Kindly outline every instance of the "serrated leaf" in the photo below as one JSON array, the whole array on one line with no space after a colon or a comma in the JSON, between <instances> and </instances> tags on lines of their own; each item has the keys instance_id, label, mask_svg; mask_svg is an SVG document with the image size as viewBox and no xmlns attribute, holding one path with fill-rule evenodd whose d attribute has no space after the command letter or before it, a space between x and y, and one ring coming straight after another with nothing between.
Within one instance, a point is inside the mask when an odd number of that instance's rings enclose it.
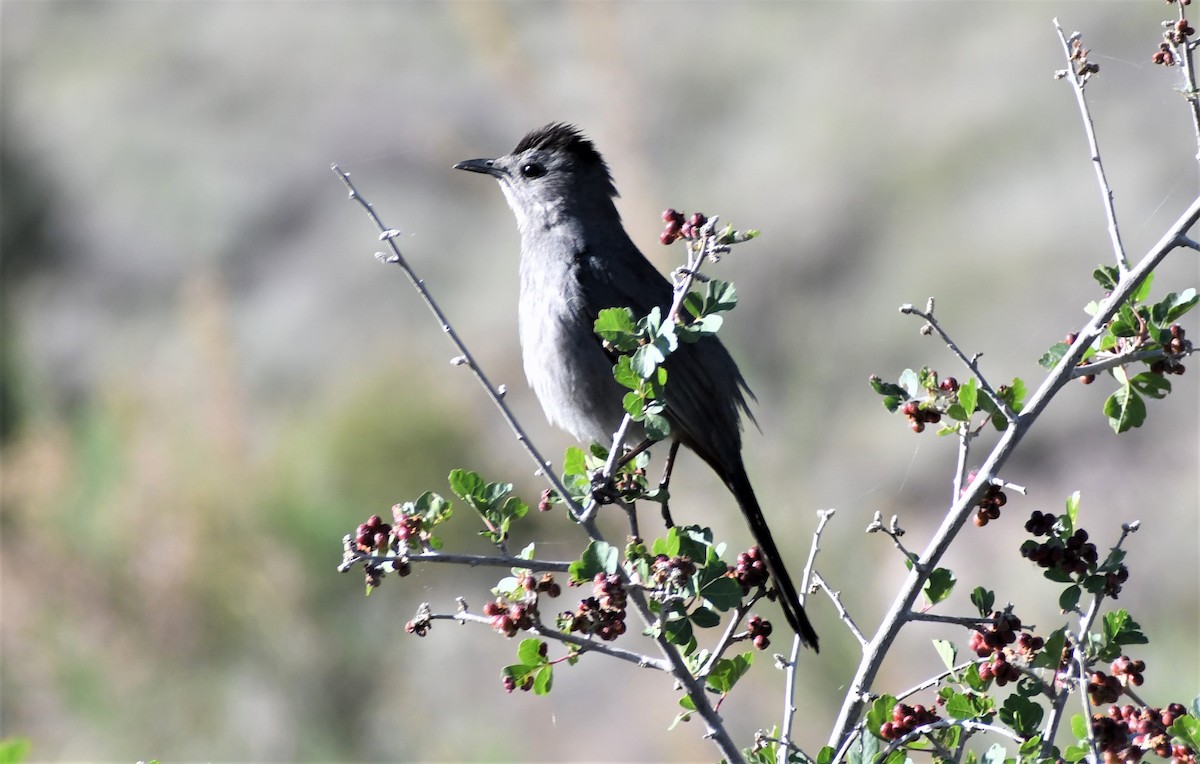
<instances>
[{"instance_id":1,"label":"serrated leaf","mask_svg":"<svg viewBox=\"0 0 1200 764\"><path fill-rule=\"evenodd\" d=\"M639 333L631 310L627 308L608 308L600 311L593 327L594 333L617 348L620 352L628 352L638 346Z\"/></svg>"},{"instance_id":2,"label":"serrated leaf","mask_svg":"<svg viewBox=\"0 0 1200 764\"><path fill-rule=\"evenodd\" d=\"M727 576L709 577L707 581L703 575L698 592L711 606L719 611L725 612L735 607L741 602L742 590L737 581Z\"/></svg>"},{"instance_id":3,"label":"serrated leaf","mask_svg":"<svg viewBox=\"0 0 1200 764\"><path fill-rule=\"evenodd\" d=\"M1146 408L1143 398L1131 387L1125 386L1120 388L1106 400L1103 409L1104 414L1108 417L1110 426L1114 431L1119 434L1140 426L1144 423L1146 416Z\"/></svg>"},{"instance_id":4,"label":"serrated leaf","mask_svg":"<svg viewBox=\"0 0 1200 764\"><path fill-rule=\"evenodd\" d=\"M1041 357L1038 362L1040 366L1048 370L1054 368L1069 351L1070 346L1063 342L1058 342L1050 347Z\"/></svg>"},{"instance_id":5,"label":"serrated leaf","mask_svg":"<svg viewBox=\"0 0 1200 764\"><path fill-rule=\"evenodd\" d=\"M988 617L994 608L995 600L995 593L982 587L977 587L970 593L970 601L976 608L982 617Z\"/></svg>"},{"instance_id":6,"label":"serrated leaf","mask_svg":"<svg viewBox=\"0 0 1200 764\"><path fill-rule=\"evenodd\" d=\"M618 567L619 555L619 550L605 542L591 541L585 549L580 559L572 562L569 568L569 573L571 580L577 583L584 583L592 580L596 574L602 572L608 574L615 573Z\"/></svg>"},{"instance_id":7,"label":"serrated leaf","mask_svg":"<svg viewBox=\"0 0 1200 764\"><path fill-rule=\"evenodd\" d=\"M754 661L754 656L752 652L747 652L727 659L720 659L715 663L706 680L707 686L714 691L723 695L728 693L744 675L748 672Z\"/></svg>"},{"instance_id":8,"label":"serrated leaf","mask_svg":"<svg viewBox=\"0 0 1200 764\"><path fill-rule=\"evenodd\" d=\"M1044 709L1038 704L1020 695L1012 694L1005 701L1000 708L998 714L1000 720L1012 727L1018 734L1025 736L1034 734L1044 715Z\"/></svg>"}]
</instances>

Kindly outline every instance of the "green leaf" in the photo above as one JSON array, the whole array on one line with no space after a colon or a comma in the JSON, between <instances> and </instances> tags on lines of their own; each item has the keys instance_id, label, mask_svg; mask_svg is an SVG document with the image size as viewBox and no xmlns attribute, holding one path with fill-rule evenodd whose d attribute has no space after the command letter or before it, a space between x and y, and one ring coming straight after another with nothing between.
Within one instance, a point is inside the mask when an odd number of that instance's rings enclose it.
<instances>
[{"instance_id":1,"label":"green leaf","mask_svg":"<svg viewBox=\"0 0 1200 764\"><path fill-rule=\"evenodd\" d=\"M1190 715L1185 715L1177 718L1167 730L1168 734L1180 740L1193 751L1200 751L1200 718Z\"/></svg>"},{"instance_id":2,"label":"green leaf","mask_svg":"<svg viewBox=\"0 0 1200 764\"><path fill-rule=\"evenodd\" d=\"M1073 533L1073 529L1077 525L1081 492L1077 490L1070 495L1066 502L1066 517L1069 522L1069 526L1064 526L1067 533Z\"/></svg>"},{"instance_id":3,"label":"green leaf","mask_svg":"<svg viewBox=\"0 0 1200 764\"><path fill-rule=\"evenodd\" d=\"M585 549L580 559L572 562L569 568L569 575L572 581L578 583L585 583L591 581L600 572L611 574L617 572L619 557L619 549L605 542L591 541Z\"/></svg>"},{"instance_id":4,"label":"green leaf","mask_svg":"<svg viewBox=\"0 0 1200 764\"><path fill-rule=\"evenodd\" d=\"M962 407L968 419L974 414L977 409L978 389L978 383L976 379L972 377L965 383L961 385L958 391L958 402Z\"/></svg>"},{"instance_id":5,"label":"green leaf","mask_svg":"<svg viewBox=\"0 0 1200 764\"><path fill-rule=\"evenodd\" d=\"M1080 714L1074 714L1071 718L1070 723L1071 731L1073 736L1079 739L1084 739L1088 737L1089 731L1088 721Z\"/></svg>"},{"instance_id":6,"label":"green leaf","mask_svg":"<svg viewBox=\"0 0 1200 764\"><path fill-rule=\"evenodd\" d=\"M541 640L533 638L526 638L521 641L518 647L517 655L519 660L524 664L529 665L536 665L546 663L546 659L541 653L541 648L544 643Z\"/></svg>"},{"instance_id":7,"label":"green leaf","mask_svg":"<svg viewBox=\"0 0 1200 764\"><path fill-rule=\"evenodd\" d=\"M721 618L717 613L710 609L702 607L698 607L689 615L694 625L700 628L711 628L720 624Z\"/></svg>"},{"instance_id":8,"label":"green leaf","mask_svg":"<svg viewBox=\"0 0 1200 764\"><path fill-rule=\"evenodd\" d=\"M1065 613L1075 611L1082 593L1079 585L1072 585L1064 589L1060 596L1058 602L1060 610Z\"/></svg>"},{"instance_id":9,"label":"green leaf","mask_svg":"<svg viewBox=\"0 0 1200 764\"><path fill-rule=\"evenodd\" d=\"M1152 312L1155 322L1161 325L1168 325L1176 321L1194 307L1200 299L1195 288L1190 288L1179 294L1170 293L1161 301L1153 307Z\"/></svg>"},{"instance_id":10,"label":"green leaf","mask_svg":"<svg viewBox=\"0 0 1200 764\"><path fill-rule=\"evenodd\" d=\"M1063 760L1071 764L1085 760L1090 753L1090 746L1086 743L1082 743L1068 746L1062 753Z\"/></svg>"},{"instance_id":11,"label":"green leaf","mask_svg":"<svg viewBox=\"0 0 1200 764\"><path fill-rule=\"evenodd\" d=\"M993 744L985 751L981 758L982 764L1004 764L1007 753L1005 748L999 744Z\"/></svg>"},{"instance_id":12,"label":"green leaf","mask_svg":"<svg viewBox=\"0 0 1200 764\"><path fill-rule=\"evenodd\" d=\"M946 701L946 712L953 719L979 719L991 714L994 710L992 702L988 696L953 692Z\"/></svg>"},{"instance_id":13,"label":"green leaf","mask_svg":"<svg viewBox=\"0 0 1200 764\"><path fill-rule=\"evenodd\" d=\"M1141 303L1146 301L1149 295L1154 279L1154 273L1150 272L1142 280L1131 295L1130 300L1135 303Z\"/></svg>"},{"instance_id":14,"label":"green leaf","mask_svg":"<svg viewBox=\"0 0 1200 764\"><path fill-rule=\"evenodd\" d=\"M642 379L651 379L658 367L665 359L665 355L659 347L653 344L646 344L638 347L631 358L630 364L633 371Z\"/></svg>"},{"instance_id":15,"label":"green leaf","mask_svg":"<svg viewBox=\"0 0 1200 764\"><path fill-rule=\"evenodd\" d=\"M1044 709L1038 704L1018 694L1012 694L1005 700L998 713L999 719L1011 727L1022 736L1028 736L1036 732L1044 714Z\"/></svg>"},{"instance_id":16,"label":"green leaf","mask_svg":"<svg viewBox=\"0 0 1200 764\"><path fill-rule=\"evenodd\" d=\"M976 692L983 692L987 689L988 683L979 676L978 665L973 663L967 669L963 676L963 680L970 688Z\"/></svg>"},{"instance_id":17,"label":"green leaf","mask_svg":"<svg viewBox=\"0 0 1200 764\"><path fill-rule=\"evenodd\" d=\"M455 469L450 472L448 480L452 491L463 500L470 502L470 497L474 496L476 492L482 488L484 481L477 472Z\"/></svg>"},{"instance_id":18,"label":"green leaf","mask_svg":"<svg viewBox=\"0 0 1200 764\"><path fill-rule=\"evenodd\" d=\"M707 686L714 691L723 695L731 691L734 686L749 670L755 657L752 652L747 652L728 659L720 659L715 663L706 680Z\"/></svg>"},{"instance_id":19,"label":"green leaf","mask_svg":"<svg viewBox=\"0 0 1200 764\"><path fill-rule=\"evenodd\" d=\"M826 745L821 748L816 757L816 764L831 764L836 753L836 751L833 747Z\"/></svg>"},{"instance_id":20,"label":"green leaf","mask_svg":"<svg viewBox=\"0 0 1200 764\"><path fill-rule=\"evenodd\" d=\"M621 352L629 352L638 346L639 334L630 308L608 308L600 311L594 325L594 332L602 339L610 343Z\"/></svg>"},{"instance_id":21,"label":"green leaf","mask_svg":"<svg viewBox=\"0 0 1200 764\"><path fill-rule=\"evenodd\" d=\"M1065 626L1056 630L1046 637L1044 646L1034 659L1032 664L1033 668L1057 668L1065 644L1066 634Z\"/></svg>"},{"instance_id":22,"label":"green leaf","mask_svg":"<svg viewBox=\"0 0 1200 764\"><path fill-rule=\"evenodd\" d=\"M1070 346L1063 342L1058 342L1050 347L1041 357L1038 362L1040 366L1046 369L1053 369L1069 351Z\"/></svg>"},{"instance_id":23,"label":"green leaf","mask_svg":"<svg viewBox=\"0 0 1200 764\"><path fill-rule=\"evenodd\" d=\"M1147 644L1148 640L1138 623L1132 619L1127 611L1121 609L1105 614L1103 623L1105 639L1118 646Z\"/></svg>"},{"instance_id":24,"label":"green leaf","mask_svg":"<svg viewBox=\"0 0 1200 764\"><path fill-rule=\"evenodd\" d=\"M572 446L567 448L564 458L563 469L565 475L573 475L586 476L588 471L587 468L587 458L585 452L577 446Z\"/></svg>"},{"instance_id":25,"label":"green leaf","mask_svg":"<svg viewBox=\"0 0 1200 764\"><path fill-rule=\"evenodd\" d=\"M934 647L947 669L953 669L955 664L956 656L956 648L952 643L946 640L934 639L933 642Z\"/></svg>"},{"instance_id":26,"label":"green leaf","mask_svg":"<svg viewBox=\"0 0 1200 764\"><path fill-rule=\"evenodd\" d=\"M995 602L995 593L982 587L976 587L972 592L970 596L970 601L976 608L982 617L989 617L993 611Z\"/></svg>"},{"instance_id":27,"label":"green leaf","mask_svg":"<svg viewBox=\"0 0 1200 764\"><path fill-rule=\"evenodd\" d=\"M874 701L867 713L866 726L868 731L876 738L880 738L880 731L884 722L891 721L893 710L898 701L894 696L883 694Z\"/></svg>"},{"instance_id":28,"label":"green leaf","mask_svg":"<svg viewBox=\"0 0 1200 764\"><path fill-rule=\"evenodd\" d=\"M553 665L544 665L534 674L534 680L533 691L535 695L546 695L551 691L553 679Z\"/></svg>"},{"instance_id":29,"label":"green leaf","mask_svg":"<svg viewBox=\"0 0 1200 764\"><path fill-rule=\"evenodd\" d=\"M1164 399L1171 391L1171 384L1163 375L1150 372L1141 372L1129 380L1131 386L1141 394L1154 399Z\"/></svg>"},{"instance_id":30,"label":"green leaf","mask_svg":"<svg viewBox=\"0 0 1200 764\"><path fill-rule=\"evenodd\" d=\"M1098 266L1093 273L1093 277L1104 291L1113 291L1119 283L1120 274L1116 266Z\"/></svg>"},{"instance_id":31,"label":"green leaf","mask_svg":"<svg viewBox=\"0 0 1200 764\"><path fill-rule=\"evenodd\" d=\"M677 603L673 603L669 606L664 608L663 633L672 644L683 645L692 641L694 635L691 622Z\"/></svg>"},{"instance_id":32,"label":"green leaf","mask_svg":"<svg viewBox=\"0 0 1200 764\"><path fill-rule=\"evenodd\" d=\"M930 574L923 587L923 591L930 604L937 604L950 595L956 582L953 572L944 568L936 568Z\"/></svg>"},{"instance_id":33,"label":"green leaf","mask_svg":"<svg viewBox=\"0 0 1200 764\"><path fill-rule=\"evenodd\" d=\"M668 439L671 433L671 428L670 423L665 416L655 413L647 413L642 420L643 428L648 439L654 441L662 441Z\"/></svg>"},{"instance_id":34,"label":"green leaf","mask_svg":"<svg viewBox=\"0 0 1200 764\"><path fill-rule=\"evenodd\" d=\"M1140 426L1144 423L1146 416L1146 410L1144 401L1140 395L1128 385L1120 388L1106 400L1103 409L1104 414L1108 417L1110 426L1114 431L1119 434Z\"/></svg>"}]
</instances>

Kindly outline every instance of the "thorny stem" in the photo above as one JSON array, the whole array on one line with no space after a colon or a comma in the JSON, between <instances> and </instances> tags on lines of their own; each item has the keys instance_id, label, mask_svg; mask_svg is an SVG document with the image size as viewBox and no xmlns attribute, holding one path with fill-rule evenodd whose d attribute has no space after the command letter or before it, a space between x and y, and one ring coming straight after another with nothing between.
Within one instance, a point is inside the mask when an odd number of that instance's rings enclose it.
<instances>
[{"instance_id":1,"label":"thorny stem","mask_svg":"<svg viewBox=\"0 0 1200 764\"><path fill-rule=\"evenodd\" d=\"M371 203L364 199L350 180L349 174L335 164L330 167L348 189L350 199L363 207L380 232L380 239L387 241L392 254L383 260L399 266L434 315L442 330L446 333L532 459L538 466L538 470L564 501L573 517L592 541L605 542L588 508L580 508L570 497L561 481L530 440L495 387L486 376L465 344L454 329L421 280L405 260L395 242L399 232L384 225ZM736 764L744 761L740 751L730 736L720 717L710 702L703 684L695 679L677 648L660 632L654 639L671 674L688 695L706 726L707 734L728 761ZM642 592L632 585L624 566L618 566L618 572L627 588L628 599L647 628L651 628L656 621Z\"/></svg>"}]
</instances>

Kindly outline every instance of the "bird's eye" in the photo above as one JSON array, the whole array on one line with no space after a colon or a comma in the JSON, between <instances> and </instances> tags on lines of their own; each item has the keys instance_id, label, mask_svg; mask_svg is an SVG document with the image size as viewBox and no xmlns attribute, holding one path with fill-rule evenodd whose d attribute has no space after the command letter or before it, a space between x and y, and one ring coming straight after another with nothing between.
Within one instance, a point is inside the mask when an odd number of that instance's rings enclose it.
<instances>
[{"instance_id":1,"label":"bird's eye","mask_svg":"<svg viewBox=\"0 0 1200 764\"><path fill-rule=\"evenodd\" d=\"M527 178L538 178L544 176L546 173L546 169L542 164L534 162L523 164L520 170L521 174Z\"/></svg>"}]
</instances>

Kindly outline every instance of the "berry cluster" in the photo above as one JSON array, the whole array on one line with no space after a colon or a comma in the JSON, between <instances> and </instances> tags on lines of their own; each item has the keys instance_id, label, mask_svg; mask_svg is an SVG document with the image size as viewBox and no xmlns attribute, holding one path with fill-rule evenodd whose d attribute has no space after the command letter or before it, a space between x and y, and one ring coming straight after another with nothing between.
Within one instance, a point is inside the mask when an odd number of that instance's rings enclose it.
<instances>
[{"instance_id":1,"label":"berry cluster","mask_svg":"<svg viewBox=\"0 0 1200 764\"><path fill-rule=\"evenodd\" d=\"M614 640L626 631L625 621L627 596L619 576L612 574L597 573L593 581L594 596L582 600L575 612L564 612L559 619L560 626L570 632L579 632L595 635L606 641Z\"/></svg>"},{"instance_id":2,"label":"berry cluster","mask_svg":"<svg viewBox=\"0 0 1200 764\"><path fill-rule=\"evenodd\" d=\"M992 617L994 623L982 629L973 630L969 638L968 646L979 658L1001 653L1005 647L1014 643L1017 639L1017 633L1021 628L1022 624L1019 618L1010 612L994 611Z\"/></svg>"},{"instance_id":3,"label":"berry cluster","mask_svg":"<svg viewBox=\"0 0 1200 764\"><path fill-rule=\"evenodd\" d=\"M1179 360L1180 356L1191 349L1191 343L1186 340L1184 328L1177 324L1171 324L1170 331L1171 339L1163 347L1163 351L1169 355L1150 364L1150 371L1162 375L1172 374L1181 375L1185 372L1185 368Z\"/></svg>"},{"instance_id":4,"label":"berry cluster","mask_svg":"<svg viewBox=\"0 0 1200 764\"><path fill-rule=\"evenodd\" d=\"M1022 555L1042 568L1057 570L1065 574L1083 576L1098 562L1098 552L1096 546L1088 541L1088 533L1083 529L1076 529L1072 535L1065 540L1055 535L1040 544L1032 539L1024 541L1020 550ZM1034 536L1041 536L1051 532L1044 527L1049 524L1044 514L1035 511L1025 526ZM1123 583L1120 572L1116 574L1115 584Z\"/></svg>"},{"instance_id":5,"label":"berry cluster","mask_svg":"<svg viewBox=\"0 0 1200 764\"><path fill-rule=\"evenodd\" d=\"M878 734L885 739L892 740L898 739L919 727L936 722L939 718L933 709L928 709L920 704L912 706L902 703L898 703L893 710L892 720L882 724Z\"/></svg>"},{"instance_id":6,"label":"berry cluster","mask_svg":"<svg viewBox=\"0 0 1200 764\"><path fill-rule=\"evenodd\" d=\"M916 433L920 433L924 431L926 423L934 424L940 422L941 418L941 414L936 409L930 408L921 408L919 403L913 399L904 403L901 407L901 413L909 420L911 429Z\"/></svg>"},{"instance_id":7,"label":"berry cluster","mask_svg":"<svg viewBox=\"0 0 1200 764\"><path fill-rule=\"evenodd\" d=\"M652 580L658 586L684 586L696 572L696 566L688 556L682 556L668 557L663 554L658 554L652 564Z\"/></svg>"},{"instance_id":8,"label":"berry cluster","mask_svg":"<svg viewBox=\"0 0 1200 764\"><path fill-rule=\"evenodd\" d=\"M979 501L973 521L977 527L983 527L991 520L999 519L1000 509L1007 503L1007 497L1000 486L993 483L989 485L986 491Z\"/></svg>"},{"instance_id":9,"label":"berry cluster","mask_svg":"<svg viewBox=\"0 0 1200 764\"><path fill-rule=\"evenodd\" d=\"M1087 690L1093 705L1098 705L1117 702L1123 690L1122 682L1116 677L1108 675L1100 671L1094 671L1089 677Z\"/></svg>"},{"instance_id":10,"label":"berry cluster","mask_svg":"<svg viewBox=\"0 0 1200 764\"><path fill-rule=\"evenodd\" d=\"M1121 656L1111 664L1111 669L1113 676L1118 678L1124 684L1138 686L1142 685L1144 680L1143 673L1145 669L1145 662L1140 660L1134 660L1125 655Z\"/></svg>"},{"instance_id":11,"label":"berry cluster","mask_svg":"<svg viewBox=\"0 0 1200 764\"><path fill-rule=\"evenodd\" d=\"M403 545L418 547L427 536L423 517L416 515L404 514L399 511L398 506L393 508L395 524L394 533L396 538Z\"/></svg>"},{"instance_id":12,"label":"berry cluster","mask_svg":"<svg viewBox=\"0 0 1200 764\"><path fill-rule=\"evenodd\" d=\"M557 597L561 595L561 587L555 580L552 573L547 572L536 578L530 573L522 573L517 580L519 585L527 592L534 594L539 594L544 593L551 597Z\"/></svg>"},{"instance_id":13,"label":"berry cluster","mask_svg":"<svg viewBox=\"0 0 1200 764\"><path fill-rule=\"evenodd\" d=\"M552 510L553 506L558 500L557 493L548 487L542 491L540 499L537 507L540 512L547 512Z\"/></svg>"},{"instance_id":14,"label":"berry cluster","mask_svg":"<svg viewBox=\"0 0 1200 764\"><path fill-rule=\"evenodd\" d=\"M508 637L514 637L519 631L531 629L535 624L536 607L528 603L507 603L502 597L487 603L483 607L483 614L491 619L490 624L494 630Z\"/></svg>"},{"instance_id":15,"label":"berry cluster","mask_svg":"<svg viewBox=\"0 0 1200 764\"><path fill-rule=\"evenodd\" d=\"M670 245L680 238L691 240L697 238L707 219L702 213L696 212L685 219L685 214L674 209L666 209L661 216L666 225L660 236L660 242L665 245Z\"/></svg>"},{"instance_id":16,"label":"berry cluster","mask_svg":"<svg viewBox=\"0 0 1200 764\"><path fill-rule=\"evenodd\" d=\"M1025 632L1021 632L1017 638L1017 650L1021 653L1028 659L1032 659L1044 647L1045 643L1044 638Z\"/></svg>"},{"instance_id":17,"label":"berry cluster","mask_svg":"<svg viewBox=\"0 0 1200 764\"><path fill-rule=\"evenodd\" d=\"M772 632L773 628L770 622L756 615L751 615L747 622L747 636L751 639L754 646L760 650L764 650L768 648L770 644L769 637Z\"/></svg>"},{"instance_id":18,"label":"berry cluster","mask_svg":"<svg viewBox=\"0 0 1200 764\"><path fill-rule=\"evenodd\" d=\"M380 552L385 552L390 545L392 526L386 523L377 515L372 515L366 522L359 525L356 532L355 540L356 546L359 550L367 553Z\"/></svg>"},{"instance_id":19,"label":"berry cluster","mask_svg":"<svg viewBox=\"0 0 1200 764\"><path fill-rule=\"evenodd\" d=\"M994 679L996 684L1002 687L1011 682L1016 682L1021 678L1017 667L1008 662L1005 652L995 652L989 662L982 664L979 668L979 675L982 680L986 681Z\"/></svg>"},{"instance_id":20,"label":"berry cluster","mask_svg":"<svg viewBox=\"0 0 1200 764\"><path fill-rule=\"evenodd\" d=\"M759 547L753 546L748 550L739 554L735 565L730 568L730 573L742 587L744 595L748 595L751 590L766 584L769 579L769 572L764 558Z\"/></svg>"},{"instance_id":21,"label":"berry cluster","mask_svg":"<svg viewBox=\"0 0 1200 764\"><path fill-rule=\"evenodd\" d=\"M1131 764L1140 760L1144 751L1151 750L1159 756L1172 759L1175 764L1195 764L1195 752L1184 745L1172 745L1170 736L1166 730L1178 718L1189 713L1181 704L1175 703L1165 708L1125 706L1110 706L1107 715L1093 715L1092 725L1100 750L1106 754L1106 760L1113 759Z\"/></svg>"}]
</instances>

